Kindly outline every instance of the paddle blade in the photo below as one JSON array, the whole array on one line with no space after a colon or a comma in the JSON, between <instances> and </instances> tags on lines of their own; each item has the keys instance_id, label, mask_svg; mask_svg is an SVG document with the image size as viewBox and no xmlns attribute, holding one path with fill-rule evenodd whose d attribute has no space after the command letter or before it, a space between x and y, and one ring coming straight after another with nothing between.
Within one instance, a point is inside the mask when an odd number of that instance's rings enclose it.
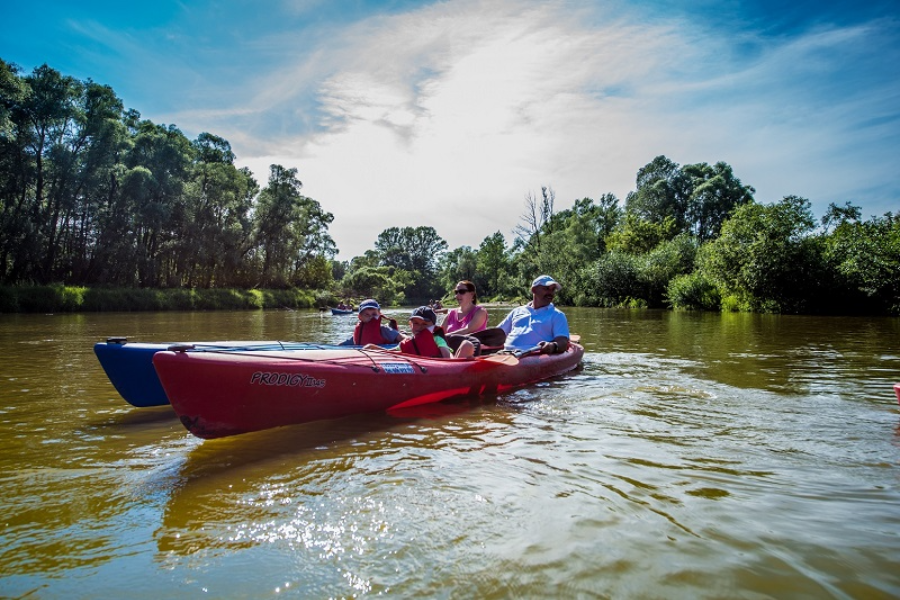
<instances>
[{"instance_id":1,"label":"paddle blade","mask_svg":"<svg viewBox=\"0 0 900 600\"><path fill-rule=\"evenodd\" d=\"M501 353L497 354L492 354L477 358L477 360L485 362L504 364L510 366L514 366L519 364L519 360L515 355L508 353Z\"/></svg>"},{"instance_id":2,"label":"paddle blade","mask_svg":"<svg viewBox=\"0 0 900 600\"><path fill-rule=\"evenodd\" d=\"M540 354L541 350L541 346L535 346L528 349L523 350L519 350L514 353L515 356L519 358L529 355L534 354Z\"/></svg>"}]
</instances>

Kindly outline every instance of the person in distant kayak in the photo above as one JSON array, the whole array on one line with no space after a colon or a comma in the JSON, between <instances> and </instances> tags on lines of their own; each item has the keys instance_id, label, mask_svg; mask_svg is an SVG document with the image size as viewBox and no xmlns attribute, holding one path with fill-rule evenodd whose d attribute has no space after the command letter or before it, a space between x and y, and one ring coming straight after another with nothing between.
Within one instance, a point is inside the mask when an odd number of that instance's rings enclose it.
<instances>
[{"instance_id":1,"label":"person in distant kayak","mask_svg":"<svg viewBox=\"0 0 900 600\"><path fill-rule=\"evenodd\" d=\"M563 352L568 348L570 334L566 315L554 306L553 301L556 292L561 289L561 285L548 275L541 275L532 282L531 290L533 298L528 304L513 309L497 327L503 330L507 335L503 350L514 351L538 350L542 354L553 354Z\"/></svg>"},{"instance_id":2,"label":"person in distant kayak","mask_svg":"<svg viewBox=\"0 0 900 600\"><path fill-rule=\"evenodd\" d=\"M382 324L382 316L378 302L373 299L367 299L360 304L357 316L358 322L351 337L344 341L339 345L364 345L368 344L381 345L395 344L401 342L402 336L396 327L396 323L391 321L392 328Z\"/></svg>"}]
</instances>

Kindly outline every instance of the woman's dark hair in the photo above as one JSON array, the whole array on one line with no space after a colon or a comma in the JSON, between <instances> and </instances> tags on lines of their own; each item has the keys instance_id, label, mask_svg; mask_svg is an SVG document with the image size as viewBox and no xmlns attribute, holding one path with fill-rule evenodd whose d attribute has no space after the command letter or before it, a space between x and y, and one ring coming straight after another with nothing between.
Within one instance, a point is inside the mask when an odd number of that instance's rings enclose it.
<instances>
[{"instance_id":1,"label":"woman's dark hair","mask_svg":"<svg viewBox=\"0 0 900 600\"><path fill-rule=\"evenodd\" d=\"M478 300L477 296L476 285L472 282L467 280L463 280L456 285L464 285L468 291L473 292L473 304L477 305Z\"/></svg>"}]
</instances>

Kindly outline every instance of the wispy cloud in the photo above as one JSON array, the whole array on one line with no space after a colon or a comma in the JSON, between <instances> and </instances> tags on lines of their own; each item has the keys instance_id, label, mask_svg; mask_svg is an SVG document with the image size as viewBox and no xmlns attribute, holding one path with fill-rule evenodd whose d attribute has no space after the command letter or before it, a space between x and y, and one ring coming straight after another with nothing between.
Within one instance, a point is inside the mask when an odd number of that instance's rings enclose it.
<instances>
[{"instance_id":1,"label":"wispy cloud","mask_svg":"<svg viewBox=\"0 0 900 600\"><path fill-rule=\"evenodd\" d=\"M293 159L307 183L307 192L324 203L350 231L368 230L369 239L355 236L353 248L368 247L382 228L393 225L431 225L455 244L475 245L498 229L508 234L517 222L524 195L544 184L557 185L557 192L573 198L628 188L638 166L652 157L652 153L635 147L642 134L628 126L639 120L642 82L669 59L664 51L682 44L667 28L637 28L610 17L604 27L585 28L563 5L541 5L522 12L520 4L468 2L436 5L416 12L358 24L326 54L341 57L334 72L320 82L316 99L321 129L298 137L283 136L262 161ZM308 72L305 60L296 71Z\"/></svg>"},{"instance_id":2,"label":"wispy cloud","mask_svg":"<svg viewBox=\"0 0 900 600\"><path fill-rule=\"evenodd\" d=\"M524 196L545 184L555 187L560 209L580 197L612 192L623 198L632 187L636 170L661 153L681 163L728 161L745 183L756 186L760 201L774 201L787 194L804 195L820 203L864 200L853 194L886 190L878 184L889 179L889 161L872 155L868 149L897 143L898 77L885 77L897 63L897 23L887 19L846 27L821 25L805 33L782 38L764 37L752 30L709 30L682 18L642 20L639 13L578 2L535 3L457 0L390 15L376 15L301 41L282 33L263 44L281 44L297 58L247 79L255 94L236 94L232 107L219 114L190 112L173 115L173 122L205 123L232 142L239 156L264 182L269 162L297 167L309 193L337 216L331 230L345 259L362 252L388 226L431 225L453 245L474 245L498 229L508 236L518 220Z\"/></svg>"}]
</instances>

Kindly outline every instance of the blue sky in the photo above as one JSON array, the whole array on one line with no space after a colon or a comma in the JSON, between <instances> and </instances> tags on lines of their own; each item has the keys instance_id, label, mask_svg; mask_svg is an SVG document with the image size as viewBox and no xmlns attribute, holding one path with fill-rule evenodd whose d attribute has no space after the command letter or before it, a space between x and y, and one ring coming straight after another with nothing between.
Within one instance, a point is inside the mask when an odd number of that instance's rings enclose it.
<instances>
[{"instance_id":1,"label":"blue sky","mask_svg":"<svg viewBox=\"0 0 900 600\"><path fill-rule=\"evenodd\" d=\"M474 246L498 230L510 241L528 196L549 185L555 191L557 211L571 206L575 199L614 192L623 202L640 168L662 153L679 164L728 162L742 181L755 187L758 202L771 203L791 194L810 198L818 218L830 202L860 205L865 218L900 209L900 6L895 2L724 1L450 0L446 2L305 0L259 2L231 0L127 2L0 0L0 57L29 71L45 63L65 74L110 85L126 105L156 123L174 124L192 139L205 130L230 140L240 166L249 166L263 186L271 163L297 168L307 194L336 216L330 230L345 260L366 251L385 227L432 225L451 247Z\"/></svg>"}]
</instances>

